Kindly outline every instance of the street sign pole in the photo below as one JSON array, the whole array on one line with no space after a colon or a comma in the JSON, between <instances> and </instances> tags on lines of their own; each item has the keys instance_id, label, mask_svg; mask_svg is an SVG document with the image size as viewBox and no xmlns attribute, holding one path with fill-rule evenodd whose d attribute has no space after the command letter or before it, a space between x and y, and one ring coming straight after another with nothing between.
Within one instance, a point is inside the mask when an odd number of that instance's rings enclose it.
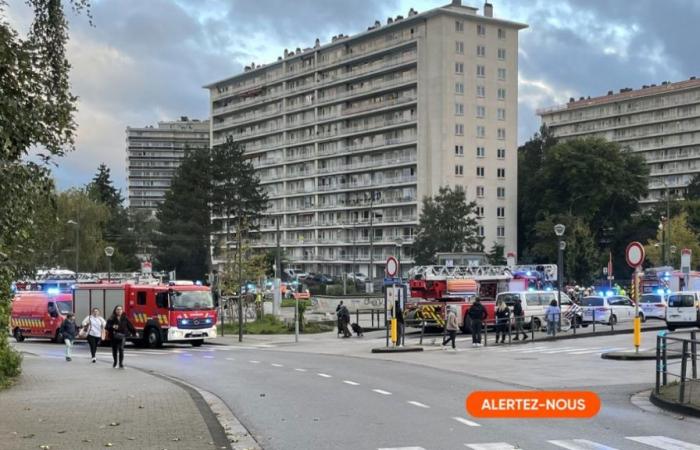
<instances>
[{"instance_id":1,"label":"street sign pole","mask_svg":"<svg viewBox=\"0 0 700 450\"><path fill-rule=\"evenodd\" d=\"M638 280L645 257L645 251L643 245L636 241L629 244L626 249L626 261L628 265L634 269L633 279L634 287L633 291L636 293L635 304L634 330L633 338L635 349L635 353L639 353L639 348L641 344L641 320L639 314L639 289Z\"/></svg>"}]
</instances>

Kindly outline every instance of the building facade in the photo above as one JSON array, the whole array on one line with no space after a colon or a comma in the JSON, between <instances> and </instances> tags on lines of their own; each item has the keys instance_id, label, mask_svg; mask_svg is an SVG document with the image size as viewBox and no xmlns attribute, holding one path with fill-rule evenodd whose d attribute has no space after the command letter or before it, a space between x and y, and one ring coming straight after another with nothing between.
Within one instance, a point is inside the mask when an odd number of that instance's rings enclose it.
<instances>
[{"instance_id":1,"label":"building facade","mask_svg":"<svg viewBox=\"0 0 700 450\"><path fill-rule=\"evenodd\" d=\"M674 83L665 82L660 85L644 86L640 89L625 88L616 93L610 91L604 97L572 99L565 105L539 110L542 123L548 126L555 136L562 139L595 136L618 142L625 147L644 156L650 169L649 194L639 201L643 204L652 204L669 196L682 196L685 188L693 177L700 172L700 80L693 77L688 80Z\"/></svg>"},{"instance_id":2,"label":"building facade","mask_svg":"<svg viewBox=\"0 0 700 450\"><path fill-rule=\"evenodd\" d=\"M399 254L405 273L413 262L409 249L418 221L422 197L436 195L441 186L464 187L469 200L476 200L486 249L499 242L508 251L516 250L517 164L517 113L518 31L526 25L494 18L492 5L486 4L482 14L456 0L452 4L420 13L412 10L385 23L375 22L367 31L353 36L337 35L328 44L287 52L272 64L247 67L243 74L210 84L212 146L222 143L229 135L245 147L271 200L256 247L274 247L276 238L276 224L279 219L282 247L293 265L303 270L334 274L359 271L381 279L387 256Z\"/></svg>"},{"instance_id":3,"label":"building facade","mask_svg":"<svg viewBox=\"0 0 700 450\"><path fill-rule=\"evenodd\" d=\"M130 207L154 213L160 203L164 200L165 194L169 189L175 171L184 157L185 148L195 150L209 147L209 122L182 117L177 121L170 121L158 122L157 127L149 126L141 128L127 127L126 132L127 154L127 172L128 198Z\"/></svg>"}]
</instances>

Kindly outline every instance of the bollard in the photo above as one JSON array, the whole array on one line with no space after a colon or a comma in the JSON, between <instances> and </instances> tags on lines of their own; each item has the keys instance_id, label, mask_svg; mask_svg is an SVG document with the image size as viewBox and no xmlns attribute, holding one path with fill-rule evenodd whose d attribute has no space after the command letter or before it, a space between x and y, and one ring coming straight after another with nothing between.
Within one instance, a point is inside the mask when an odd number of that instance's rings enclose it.
<instances>
[{"instance_id":1,"label":"bollard","mask_svg":"<svg viewBox=\"0 0 700 450\"><path fill-rule=\"evenodd\" d=\"M360 323L359 316L360 318L359 314L360 316L360 311L358 308L356 311L356 322L359 326Z\"/></svg>"},{"instance_id":2,"label":"bollard","mask_svg":"<svg viewBox=\"0 0 700 450\"><path fill-rule=\"evenodd\" d=\"M509 318L508 327L508 341L509 345L512 344L511 336L512 326L512 318Z\"/></svg>"},{"instance_id":3,"label":"bollard","mask_svg":"<svg viewBox=\"0 0 700 450\"><path fill-rule=\"evenodd\" d=\"M679 403L683 403L684 399L685 389L685 383L687 371L687 363L688 341L683 341L682 346L681 374L681 377L679 391Z\"/></svg>"},{"instance_id":4,"label":"bollard","mask_svg":"<svg viewBox=\"0 0 700 450\"><path fill-rule=\"evenodd\" d=\"M393 318L391 320L391 340L394 344L394 346L396 346L398 338L397 333L397 319Z\"/></svg>"},{"instance_id":5,"label":"bollard","mask_svg":"<svg viewBox=\"0 0 700 450\"><path fill-rule=\"evenodd\" d=\"M638 316L634 318L634 332L633 337L635 349L635 353L638 353L641 342L641 320L639 316Z\"/></svg>"},{"instance_id":6,"label":"bollard","mask_svg":"<svg viewBox=\"0 0 700 450\"><path fill-rule=\"evenodd\" d=\"M596 309L593 309L592 312L592 331L595 335L596 329L595 310Z\"/></svg>"},{"instance_id":7,"label":"bollard","mask_svg":"<svg viewBox=\"0 0 700 450\"><path fill-rule=\"evenodd\" d=\"M665 386L667 385L667 344L668 342L665 335L664 336L662 348L662 385Z\"/></svg>"},{"instance_id":8,"label":"bollard","mask_svg":"<svg viewBox=\"0 0 700 450\"><path fill-rule=\"evenodd\" d=\"M483 333L484 347L487 347L488 345L488 331L487 333L488 327L488 323L489 322L485 321L483 323Z\"/></svg>"},{"instance_id":9,"label":"bollard","mask_svg":"<svg viewBox=\"0 0 700 450\"><path fill-rule=\"evenodd\" d=\"M531 342L534 342L535 338L535 328L534 317L531 317L530 325L531 331Z\"/></svg>"},{"instance_id":10,"label":"bollard","mask_svg":"<svg viewBox=\"0 0 700 450\"><path fill-rule=\"evenodd\" d=\"M692 375L693 379L698 379L697 370L697 348L696 335L696 331L691 331L690 336L691 334L691 357L692 371Z\"/></svg>"},{"instance_id":11,"label":"bollard","mask_svg":"<svg viewBox=\"0 0 700 450\"><path fill-rule=\"evenodd\" d=\"M660 391L660 372L661 366L660 368L661 360L660 362L661 356L661 336L657 334L656 357L656 362L655 391L658 395Z\"/></svg>"}]
</instances>

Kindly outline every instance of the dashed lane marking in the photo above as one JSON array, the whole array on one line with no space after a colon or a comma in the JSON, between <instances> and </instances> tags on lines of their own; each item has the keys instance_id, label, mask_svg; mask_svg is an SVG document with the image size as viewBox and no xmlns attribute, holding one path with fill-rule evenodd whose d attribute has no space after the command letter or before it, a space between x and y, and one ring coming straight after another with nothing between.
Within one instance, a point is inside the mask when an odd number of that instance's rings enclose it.
<instances>
[{"instance_id":1,"label":"dashed lane marking","mask_svg":"<svg viewBox=\"0 0 700 450\"><path fill-rule=\"evenodd\" d=\"M624 350L626 348L622 347L622 348L617 347L615 348L598 348L593 350L589 350L573 351L569 354L577 355L588 354L601 353L605 352L612 351Z\"/></svg>"},{"instance_id":2,"label":"dashed lane marking","mask_svg":"<svg viewBox=\"0 0 700 450\"><path fill-rule=\"evenodd\" d=\"M253 364L259 364L260 362L261 361L253 360L248 361Z\"/></svg>"},{"instance_id":3,"label":"dashed lane marking","mask_svg":"<svg viewBox=\"0 0 700 450\"><path fill-rule=\"evenodd\" d=\"M453 417L453 419L465 425L472 427L480 427L481 425L477 423L466 419L461 417Z\"/></svg>"},{"instance_id":4,"label":"dashed lane marking","mask_svg":"<svg viewBox=\"0 0 700 450\"><path fill-rule=\"evenodd\" d=\"M408 401L409 404L422 408L429 408L431 407L427 405L416 401Z\"/></svg>"},{"instance_id":5,"label":"dashed lane marking","mask_svg":"<svg viewBox=\"0 0 700 450\"><path fill-rule=\"evenodd\" d=\"M663 436L638 436L636 437L626 437L626 439L641 443L653 447L664 450L700 450L700 445L698 445L686 442Z\"/></svg>"},{"instance_id":6,"label":"dashed lane marking","mask_svg":"<svg viewBox=\"0 0 700 450\"><path fill-rule=\"evenodd\" d=\"M418 447L412 446L414 447L403 447L383 448L378 448L378 450L426 450L422 447Z\"/></svg>"},{"instance_id":7,"label":"dashed lane marking","mask_svg":"<svg viewBox=\"0 0 700 450\"><path fill-rule=\"evenodd\" d=\"M285 367L281 364L275 363L271 363L271 366L276 367Z\"/></svg>"},{"instance_id":8,"label":"dashed lane marking","mask_svg":"<svg viewBox=\"0 0 700 450\"><path fill-rule=\"evenodd\" d=\"M584 439L573 439L571 440L552 440L546 441L551 444L568 450L617 450L614 448L588 440Z\"/></svg>"},{"instance_id":9,"label":"dashed lane marking","mask_svg":"<svg viewBox=\"0 0 700 450\"><path fill-rule=\"evenodd\" d=\"M322 373L317 373L318 376L326 378L332 378L332 376L328 374Z\"/></svg>"},{"instance_id":10,"label":"dashed lane marking","mask_svg":"<svg viewBox=\"0 0 700 450\"><path fill-rule=\"evenodd\" d=\"M465 446L474 450L515 450L520 448L504 442L495 442L493 443L469 444L465 444Z\"/></svg>"},{"instance_id":11,"label":"dashed lane marking","mask_svg":"<svg viewBox=\"0 0 700 450\"><path fill-rule=\"evenodd\" d=\"M552 354L569 352L573 352L574 350L570 348L566 348L568 349L556 349L552 350L542 351L543 354ZM599 350L599 348L597 347L590 347L586 348L580 348L574 349L577 351L582 351Z\"/></svg>"},{"instance_id":12,"label":"dashed lane marking","mask_svg":"<svg viewBox=\"0 0 700 450\"><path fill-rule=\"evenodd\" d=\"M308 370L301 368L296 368L293 370L300 372L305 372Z\"/></svg>"},{"instance_id":13,"label":"dashed lane marking","mask_svg":"<svg viewBox=\"0 0 700 450\"><path fill-rule=\"evenodd\" d=\"M235 361L235 358L228 357L224 359L228 360L226 361Z\"/></svg>"},{"instance_id":14,"label":"dashed lane marking","mask_svg":"<svg viewBox=\"0 0 700 450\"><path fill-rule=\"evenodd\" d=\"M347 380L343 380L343 383L354 386L358 386L360 384L358 383L353 381Z\"/></svg>"},{"instance_id":15,"label":"dashed lane marking","mask_svg":"<svg viewBox=\"0 0 700 450\"><path fill-rule=\"evenodd\" d=\"M391 392L385 391L386 390L376 389L372 389L372 391L382 395L392 395Z\"/></svg>"},{"instance_id":16,"label":"dashed lane marking","mask_svg":"<svg viewBox=\"0 0 700 450\"><path fill-rule=\"evenodd\" d=\"M214 356L210 355L205 355L201 357L204 357L202 358L209 359L214 359Z\"/></svg>"}]
</instances>

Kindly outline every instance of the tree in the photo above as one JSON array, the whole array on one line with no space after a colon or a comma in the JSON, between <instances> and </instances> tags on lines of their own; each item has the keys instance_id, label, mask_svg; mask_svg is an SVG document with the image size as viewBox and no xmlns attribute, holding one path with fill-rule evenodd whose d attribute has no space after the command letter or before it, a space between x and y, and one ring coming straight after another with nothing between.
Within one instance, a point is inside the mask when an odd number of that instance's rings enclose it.
<instances>
[{"instance_id":1,"label":"tree","mask_svg":"<svg viewBox=\"0 0 700 450\"><path fill-rule=\"evenodd\" d=\"M665 237L665 232L658 228L656 238L648 240L645 246L646 258L656 266L660 266L664 265L664 257L663 253L666 252L671 257L667 264L676 267L680 267L681 250L685 248L690 249L696 262L700 251L700 237L688 224L688 214L684 212L672 218L669 223L671 235L670 238L670 245L676 247L676 252L673 253L664 248L668 241ZM697 263L692 266L696 269L699 265Z\"/></svg>"},{"instance_id":2,"label":"tree","mask_svg":"<svg viewBox=\"0 0 700 450\"><path fill-rule=\"evenodd\" d=\"M684 198L691 200L700 200L700 174L696 174L691 180L687 187L686 185Z\"/></svg>"},{"instance_id":3,"label":"tree","mask_svg":"<svg viewBox=\"0 0 700 450\"><path fill-rule=\"evenodd\" d=\"M244 286L247 282L257 283L262 278L266 277L266 258L265 254L256 254L252 252L249 244L243 242L241 246L242 255L240 259L241 263L240 272L241 277L239 279L238 252L238 248L235 249L230 258L228 258L220 274L220 281L223 295L232 295L238 293L240 286Z\"/></svg>"},{"instance_id":4,"label":"tree","mask_svg":"<svg viewBox=\"0 0 700 450\"><path fill-rule=\"evenodd\" d=\"M505 249L504 245L494 242L492 246L490 251L486 255L487 262L491 265L506 265L507 261L504 255Z\"/></svg>"},{"instance_id":5,"label":"tree","mask_svg":"<svg viewBox=\"0 0 700 450\"><path fill-rule=\"evenodd\" d=\"M25 263L32 241L39 238L33 218L44 202L41 196L49 196L54 189L47 163L73 149L75 125L74 116L76 99L69 91L69 64L65 56L68 28L61 1L27 0L35 15L26 38L21 37L4 18L5 2L0 2L0 65L0 130L0 184L2 191L0 198L0 386L19 373L21 360L18 354L10 348L7 338L11 297L10 286L12 280L28 270ZM89 0L74 0L70 3L76 11L87 9ZM38 148L34 159L28 158L30 151Z\"/></svg>"},{"instance_id":6,"label":"tree","mask_svg":"<svg viewBox=\"0 0 700 450\"><path fill-rule=\"evenodd\" d=\"M116 189L113 185L110 175L110 169L103 163L98 166L97 172L91 183L87 185L87 190L90 197L93 200L104 204L108 207L110 211L114 211L123 207L123 198L121 195L121 191Z\"/></svg>"},{"instance_id":7,"label":"tree","mask_svg":"<svg viewBox=\"0 0 700 450\"><path fill-rule=\"evenodd\" d=\"M475 212L476 202L467 202L465 191L461 188L441 187L437 196L424 198L413 248L416 264L436 264L436 252L450 252L483 251L483 237L479 236L478 229L478 223Z\"/></svg>"}]
</instances>

